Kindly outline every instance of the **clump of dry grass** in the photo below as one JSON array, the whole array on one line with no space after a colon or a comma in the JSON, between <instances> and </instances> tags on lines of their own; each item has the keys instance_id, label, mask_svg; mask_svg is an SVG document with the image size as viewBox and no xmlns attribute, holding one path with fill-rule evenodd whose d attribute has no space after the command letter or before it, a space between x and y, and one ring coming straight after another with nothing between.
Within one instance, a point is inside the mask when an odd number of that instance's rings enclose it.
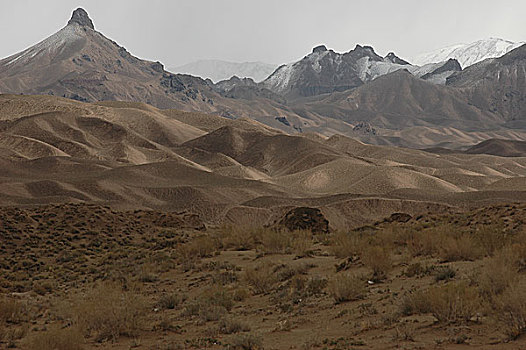
<instances>
[{"instance_id":1,"label":"clump of dry grass","mask_svg":"<svg viewBox=\"0 0 526 350\"><path fill-rule=\"evenodd\" d=\"M461 282L462 283L452 283L437 287L433 287L425 291L419 291L406 297L403 302L402 307L402 313L407 315L412 314L420 314L431 313L441 322L451 323L452 322L468 322L477 312L481 306L481 302L477 290L473 287Z\"/></svg>"},{"instance_id":2,"label":"clump of dry grass","mask_svg":"<svg viewBox=\"0 0 526 350\"><path fill-rule=\"evenodd\" d=\"M482 249L477 243L474 239L467 234L464 234L459 236L448 236L443 240L441 245L439 254L442 260L447 262L460 261L473 261L481 258L485 255Z\"/></svg>"},{"instance_id":3,"label":"clump of dry grass","mask_svg":"<svg viewBox=\"0 0 526 350\"><path fill-rule=\"evenodd\" d=\"M217 249L217 242L209 236L204 235L193 238L190 242L181 245L176 249L177 257L181 260L194 260L200 258L211 257Z\"/></svg>"},{"instance_id":4,"label":"clump of dry grass","mask_svg":"<svg viewBox=\"0 0 526 350\"><path fill-rule=\"evenodd\" d=\"M83 336L76 328L65 328L63 329L54 329L32 335L26 345L26 349L31 350L83 350Z\"/></svg>"},{"instance_id":5,"label":"clump of dry grass","mask_svg":"<svg viewBox=\"0 0 526 350\"><path fill-rule=\"evenodd\" d=\"M214 286L203 292L199 297L198 297L187 304L182 315L189 316L199 316L200 319L205 322L212 321L217 321L224 317L232 308L234 304L233 296L223 288L219 286Z\"/></svg>"},{"instance_id":6,"label":"clump of dry grass","mask_svg":"<svg viewBox=\"0 0 526 350\"><path fill-rule=\"evenodd\" d=\"M351 233L339 232L335 234L330 242L330 251L338 258L346 258L351 257L357 255L364 250L368 243L362 235L358 233Z\"/></svg>"},{"instance_id":7,"label":"clump of dry grass","mask_svg":"<svg viewBox=\"0 0 526 350\"><path fill-rule=\"evenodd\" d=\"M22 302L12 298L6 297L0 297L0 324L8 322L14 324L18 324L28 319L28 309L26 304Z\"/></svg>"},{"instance_id":8,"label":"clump of dry grass","mask_svg":"<svg viewBox=\"0 0 526 350\"><path fill-rule=\"evenodd\" d=\"M255 294L261 294L266 293L273 289L274 285L278 280L273 268L270 263L265 263L257 266L253 268L247 268L245 272L245 279L247 283L251 286Z\"/></svg>"},{"instance_id":9,"label":"clump of dry grass","mask_svg":"<svg viewBox=\"0 0 526 350\"><path fill-rule=\"evenodd\" d=\"M162 309L174 309L179 306L186 300L186 296L183 295L179 293L172 293L168 294L162 295L157 304L158 307Z\"/></svg>"},{"instance_id":10,"label":"clump of dry grass","mask_svg":"<svg viewBox=\"0 0 526 350\"><path fill-rule=\"evenodd\" d=\"M77 295L73 300L69 308L73 322L81 329L85 331L86 336L94 335L96 341L116 340L120 336L136 336L143 324L145 313L148 307L143 297L131 291L123 291L121 287L115 284L105 283L94 287L84 295Z\"/></svg>"},{"instance_id":11,"label":"clump of dry grass","mask_svg":"<svg viewBox=\"0 0 526 350\"><path fill-rule=\"evenodd\" d=\"M266 254L284 254L288 253L292 245L292 236L289 231L279 230L267 229L261 231L260 240L260 244L257 248Z\"/></svg>"},{"instance_id":12,"label":"clump of dry grass","mask_svg":"<svg viewBox=\"0 0 526 350\"><path fill-rule=\"evenodd\" d=\"M218 238L221 243L222 248L228 250L248 250L256 248L256 238L259 234L258 233L258 229L250 227L235 226L234 225L221 227L216 234Z\"/></svg>"},{"instance_id":13,"label":"clump of dry grass","mask_svg":"<svg viewBox=\"0 0 526 350\"><path fill-rule=\"evenodd\" d=\"M360 276L353 274L347 273L343 273L337 275L328 281L328 290L336 302L337 303L362 299L364 298L367 292L366 285L364 279Z\"/></svg>"},{"instance_id":14,"label":"clump of dry grass","mask_svg":"<svg viewBox=\"0 0 526 350\"><path fill-rule=\"evenodd\" d=\"M387 278L388 274L393 268L393 264L390 252L386 248L378 246L369 246L365 251L362 257L362 261L364 262L365 266L371 269L373 273L372 280L379 281Z\"/></svg>"},{"instance_id":15,"label":"clump of dry grass","mask_svg":"<svg viewBox=\"0 0 526 350\"><path fill-rule=\"evenodd\" d=\"M502 294L513 283L518 280L519 274L518 257L513 247L508 246L495 254L492 258L488 259L475 279L478 285L481 296L492 303L496 297Z\"/></svg>"}]
</instances>

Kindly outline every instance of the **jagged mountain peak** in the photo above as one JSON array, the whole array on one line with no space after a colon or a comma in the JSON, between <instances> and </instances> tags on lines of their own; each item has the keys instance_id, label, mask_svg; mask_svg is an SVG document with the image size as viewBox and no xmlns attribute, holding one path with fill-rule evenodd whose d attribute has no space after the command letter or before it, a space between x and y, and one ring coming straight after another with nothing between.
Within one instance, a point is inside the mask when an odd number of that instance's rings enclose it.
<instances>
[{"instance_id":1,"label":"jagged mountain peak","mask_svg":"<svg viewBox=\"0 0 526 350\"><path fill-rule=\"evenodd\" d=\"M400 58L393 52L389 52L384 58L384 61L389 62L396 64L405 65L409 65L410 63Z\"/></svg>"},{"instance_id":2,"label":"jagged mountain peak","mask_svg":"<svg viewBox=\"0 0 526 350\"><path fill-rule=\"evenodd\" d=\"M94 29L94 26L92 21L87 12L82 8L77 8L77 9L73 11L71 19L68 21L68 25L74 24L75 23L88 28Z\"/></svg>"}]
</instances>

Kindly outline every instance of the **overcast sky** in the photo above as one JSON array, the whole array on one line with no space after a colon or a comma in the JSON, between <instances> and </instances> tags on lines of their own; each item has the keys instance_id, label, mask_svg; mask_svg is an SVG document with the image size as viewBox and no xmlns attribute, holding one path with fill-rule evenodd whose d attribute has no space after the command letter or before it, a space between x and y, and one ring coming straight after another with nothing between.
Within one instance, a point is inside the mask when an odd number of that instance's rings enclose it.
<instances>
[{"instance_id":1,"label":"overcast sky","mask_svg":"<svg viewBox=\"0 0 526 350\"><path fill-rule=\"evenodd\" d=\"M324 44L338 52L348 51L357 44L372 45L379 54L384 55L391 51L403 58L409 59L416 54L458 43L469 42L488 37L498 37L515 41L526 41L526 0L501 0L497 1L481 0L375 0L371 1L337 0L150 0L20 0L12 1L0 0L0 58L6 57L30 46L52 34L66 24L75 8L82 7L89 13L97 30L126 48L137 57L160 61L172 67L200 59L220 59L239 62L256 61L280 64L290 62L302 57L318 44Z\"/></svg>"}]
</instances>

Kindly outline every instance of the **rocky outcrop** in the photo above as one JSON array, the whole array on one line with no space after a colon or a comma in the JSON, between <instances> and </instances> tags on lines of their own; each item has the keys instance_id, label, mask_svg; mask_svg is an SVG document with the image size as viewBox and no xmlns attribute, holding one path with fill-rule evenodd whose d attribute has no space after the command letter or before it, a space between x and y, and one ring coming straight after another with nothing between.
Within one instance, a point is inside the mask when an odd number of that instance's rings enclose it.
<instances>
[{"instance_id":1,"label":"rocky outcrop","mask_svg":"<svg viewBox=\"0 0 526 350\"><path fill-rule=\"evenodd\" d=\"M71 18L68 22L68 25L75 23L79 24L79 25L93 29L94 29L94 27L93 23L88 14L83 8L77 8L73 13Z\"/></svg>"},{"instance_id":2,"label":"rocky outcrop","mask_svg":"<svg viewBox=\"0 0 526 350\"><path fill-rule=\"evenodd\" d=\"M278 226L284 227L290 231L299 230L309 230L315 233L329 233L329 222L324 216L318 208L302 207L298 207L287 212L283 218L279 221Z\"/></svg>"}]
</instances>

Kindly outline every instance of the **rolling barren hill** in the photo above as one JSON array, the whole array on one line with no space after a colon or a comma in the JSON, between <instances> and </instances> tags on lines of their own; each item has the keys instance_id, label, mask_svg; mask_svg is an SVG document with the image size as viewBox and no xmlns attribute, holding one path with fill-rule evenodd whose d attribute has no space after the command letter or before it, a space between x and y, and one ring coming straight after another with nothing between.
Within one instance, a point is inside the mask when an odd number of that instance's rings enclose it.
<instances>
[{"instance_id":1,"label":"rolling barren hill","mask_svg":"<svg viewBox=\"0 0 526 350\"><path fill-rule=\"evenodd\" d=\"M117 208L144 208L196 212L208 223L243 222L270 224L291 207L306 205L320 207L333 227L346 227L368 223L398 211L414 213L445 209L450 206L492 202L526 200L525 189L520 186L526 174L526 157L504 157L458 153L438 154L389 146L372 146L341 135L328 138L309 134L292 136L249 119L232 120L212 115L158 109L145 104L120 102L86 103L49 96L1 95L0 100L0 182L0 205L27 205L64 202L105 203Z\"/></svg>"}]
</instances>

